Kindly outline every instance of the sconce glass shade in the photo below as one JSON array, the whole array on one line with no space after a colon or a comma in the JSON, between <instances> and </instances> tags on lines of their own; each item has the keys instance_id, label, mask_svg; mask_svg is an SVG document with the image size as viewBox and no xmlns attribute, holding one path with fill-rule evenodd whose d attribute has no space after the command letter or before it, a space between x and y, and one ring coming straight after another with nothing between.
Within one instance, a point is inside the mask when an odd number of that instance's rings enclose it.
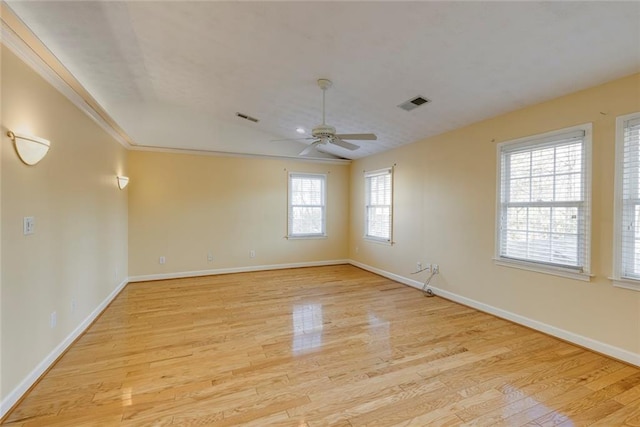
<instances>
[{"instance_id":1,"label":"sconce glass shade","mask_svg":"<svg viewBox=\"0 0 640 427\"><path fill-rule=\"evenodd\" d=\"M121 189L123 189L128 185L129 181L129 177L123 176L117 176L118 186Z\"/></svg>"},{"instance_id":2,"label":"sconce glass shade","mask_svg":"<svg viewBox=\"0 0 640 427\"><path fill-rule=\"evenodd\" d=\"M14 142L15 148L21 160L28 165L35 165L43 159L47 153L50 147L50 142L45 139L33 136L19 134L9 131L7 134L12 141Z\"/></svg>"}]
</instances>

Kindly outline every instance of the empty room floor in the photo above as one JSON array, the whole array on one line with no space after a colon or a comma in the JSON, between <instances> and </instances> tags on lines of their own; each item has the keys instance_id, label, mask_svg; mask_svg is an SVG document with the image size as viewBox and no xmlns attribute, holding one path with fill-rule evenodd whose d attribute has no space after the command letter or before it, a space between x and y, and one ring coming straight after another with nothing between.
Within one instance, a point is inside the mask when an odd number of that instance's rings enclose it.
<instances>
[{"instance_id":1,"label":"empty room floor","mask_svg":"<svg viewBox=\"0 0 640 427\"><path fill-rule=\"evenodd\" d=\"M135 283L130 283L82 337L78 339L5 420L7 426L117 425L136 426L162 425L349 426L429 426L444 425L507 426L590 425L607 426L640 425L640 369L438 297L426 298L420 291L349 265L340 265Z\"/></svg>"}]
</instances>

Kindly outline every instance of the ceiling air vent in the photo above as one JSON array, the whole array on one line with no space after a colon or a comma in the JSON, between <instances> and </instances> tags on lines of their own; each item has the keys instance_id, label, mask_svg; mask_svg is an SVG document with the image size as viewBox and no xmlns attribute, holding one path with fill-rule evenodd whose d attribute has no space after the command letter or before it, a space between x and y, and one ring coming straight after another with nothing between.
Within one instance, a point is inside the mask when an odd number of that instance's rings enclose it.
<instances>
[{"instance_id":1,"label":"ceiling air vent","mask_svg":"<svg viewBox=\"0 0 640 427\"><path fill-rule=\"evenodd\" d=\"M256 118L255 118L239 112L238 111L235 115L239 117L250 121L256 123L260 120Z\"/></svg>"},{"instance_id":2,"label":"ceiling air vent","mask_svg":"<svg viewBox=\"0 0 640 427\"><path fill-rule=\"evenodd\" d=\"M420 106L428 103L432 101L426 98L421 96L417 96L397 106L400 108L406 111L410 111Z\"/></svg>"}]
</instances>

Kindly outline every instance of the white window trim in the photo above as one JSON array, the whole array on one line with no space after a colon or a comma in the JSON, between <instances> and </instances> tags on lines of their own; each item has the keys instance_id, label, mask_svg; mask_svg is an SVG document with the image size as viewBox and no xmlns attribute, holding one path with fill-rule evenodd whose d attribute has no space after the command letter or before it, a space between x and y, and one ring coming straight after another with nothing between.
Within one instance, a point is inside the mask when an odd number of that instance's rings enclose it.
<instances>
[{"instance_id":1,"label":"white window trim","mask_svg":"<svg viewBox=\"0 0 640 427\"><path fill-rule=\"evenodd\" d=\"M315 239L327 239L327 187L328 185L327 174L299 172L288 172L287 183L288 188L287 195L287 234L286 238L290 240ZM324 192L323 197L324 203L323 210L323 230L321 233L295 234L292 233L292 198L291 194L292 188L291 184L292 176L322 177L324 181L323 192Z\"/></svg>"},{"instance_id":2,"label":"white window trim","mask_svg":"<svg viewBox=\"0 0 640 427\"><path fill-rule=\"evenodd\" d=\"M530 271L583 281L590 281L593 276L595 275L578 272L574 270L557 266L525 261L523 260L515 260L504 258L494 258L495 265Z\"/></svg>"},{"instance_id":3,"label":"white window trim","mask_svg":"<svg viewBox=\"0 0 640 427\"><path fill-rule=\"evenodd\" d=\"M370 242L388 246L394 245L393 237L394 221L394 187L395 183L394 174L394 166L370 171L364 171L365 187L364 221L364 232L363 239ZM387 173L391 175L391 194L390 217L390 234L388 239L367 235L368 228L368 215L367 209L369 198L369 194L366 187L366 178L373 176L387 174Z\"/></svg>"},{"instance_id":4,"label":"white window trim","mask_svg":"<svg viewBox=\"0 0 640 427\"><path fill-rule=\"evenodd\" d=\"M327 239L328 237L326 233L324 234L302 234L288 235L287 234L286 239L291 240L318 240Z\"/></svg>"},{"instance_id":5,"label":"white window trim","mask_svg":"<svg viewBox=\"0 0 640 427\"><path fill-rule=\"evenodd\" d=\"M499 266L509 267L584 281L589 281L594 276L590 273L591 249L591 227L592 203L591 199L592 177L592 123L583 124L548 132L507 141L497 144L496 206L495 225L495 234L494 263ZM586 210L586 215L589 219L585 229L585 238L586 246L584 267L581 271L554 265L504 257L500 255L501 223L501 207L502 147L519 145L523 146L537 142L542 142L546 139L552 139L556 136L580 130L584 131L586 188L585 189L585 197L588 202L588 206Z\"/></svg>"},{"instance_id":6,"label":"white window trim","mask_svg":"<svg viewBox=\"0 0 640 427\"><path fill-rule=\"evenodd\" d=\"M622 244L623 240L622 235L623 197L623 176L624 146L624 122L635 119L640 119L640 112L639 112L616 117L615 161L615 177L614 200L614 224L613 253L613 272L610 278L614 286L626 289L640 291L640 280L621 276L623 259L622 254Z\"/></svg>"}]
</instances>

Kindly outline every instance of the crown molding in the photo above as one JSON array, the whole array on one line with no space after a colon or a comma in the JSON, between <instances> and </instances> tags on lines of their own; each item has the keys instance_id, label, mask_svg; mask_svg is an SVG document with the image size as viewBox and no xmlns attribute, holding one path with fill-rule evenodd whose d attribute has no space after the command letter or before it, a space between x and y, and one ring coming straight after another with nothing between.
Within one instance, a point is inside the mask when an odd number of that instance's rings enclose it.
<instances>
[{"instance_id":1,"label":"crown molding","mask_svg":"<svg viewBox=\"0 0 640 427\"><path fill-rule=\"evenodd\" d=\"M296 156L278 155L241 153L199 149L179 148L173 148L156 146L136 145L132 145L129 150L136 151L159 152L165 153L184 154L201 155L223 157L259 158L264 159L283 160L316 163L335 164L346 165L352 163L353 160L337 158L317 158Z\"/></svg>"},{"instance_id":2,"label":"crown molding","mask_svg":"<svg viewBox=\"0 0 640 427\"><path fill-rule=\"evenodd\" d=\"M210 150L173 148L135 144L125 131L110 116L72 74L44 44L11 9L5 1L0 0L0 43L4 45L95 122L127 150L161 152L230 157L261 158L332 164L350 164L352 160L337 158L316 158L280 155L240 153Z\"/></svg>"},{"instance_id":3,"label":"crown molding","mask_svg":"<svg viewBox=\"0 0 640 427\"><path fill-rule=\"evenodd\" d=\"M94 121L118 142L126 148L130 148L133 144L128 136L79 82L53 54L17 16L3 0L0 4L0 16L1 20L0 41L23 61Z\"/></svg>"}]
</instances>

